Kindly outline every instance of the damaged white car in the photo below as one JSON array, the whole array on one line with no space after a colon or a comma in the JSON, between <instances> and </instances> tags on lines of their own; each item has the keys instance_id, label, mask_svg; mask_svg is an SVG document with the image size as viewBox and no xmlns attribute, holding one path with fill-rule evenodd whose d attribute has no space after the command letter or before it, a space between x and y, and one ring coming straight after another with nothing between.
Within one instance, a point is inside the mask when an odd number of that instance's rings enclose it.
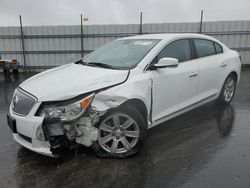
<instances>
[{"instance_id":1,"label":"damaged white car","mask_svg":"<svg viewBox=\"0 0 250 188\"><path fill-rule=\"evenodd\" d=\"M147 129L157 125L167 120L190 110L207 102L215 100L220 103L229 104L233 98L235 89L240 77L240 70L241 64L239 54L215 39L204 35L194 34L152 34L123 38L107 44L88 55L79 61L61 66L38 74L25 81L15 90L10 107L10 112L7 116L8 124L12 131L15 140L28 149L49 156L58 156L66 149L81 145L91 147L99 156L126 157L136 153L145 137Z\"/></svg>"}]
</instances>

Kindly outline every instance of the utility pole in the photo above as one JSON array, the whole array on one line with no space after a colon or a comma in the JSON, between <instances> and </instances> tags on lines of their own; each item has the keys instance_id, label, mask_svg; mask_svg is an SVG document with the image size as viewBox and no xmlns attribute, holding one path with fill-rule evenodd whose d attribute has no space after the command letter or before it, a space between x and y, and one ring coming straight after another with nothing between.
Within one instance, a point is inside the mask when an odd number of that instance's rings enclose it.
<instances>
[{"instance_id":1,"label":"utility pole","mask_svg":"<svg viewBox=\"0 0 250 188\"><path fill-rule=\"evenodd\" d=\"M19 15L20 27L20 35L22 48L22 52L24 65L24 68L26 68L26 64L27 66L26 61L25 46L24 41L24 36L22 24L22 20L21 15Z\"/></svg>"},{"instance_id":2,"label":"utility pole","mask_svg":"<svg viewBox=\"0 0 250 188\"><path fill-rule=\"evenodd\" d=\"M140 20L139 33L141 36L142 32L142 11L140 14Z\"/></svg>"},{"instance_id":3,"label":"utility pole","mask_svg":"<svg viewBox=\"0 0 250 188\"><path fill-rule=\"evenodd\" d=\"M201 10L201 15L200 24L200 28L199 33L202 33L202 29L203 19L203 10Z\"/></svg>"},{"instance_id":4,"label":"utility pole","mask_svg":"<svg viewBox=\"0 0 250 188\"><path fill-rule=\"evenodd\" d=\"M81 13L81 57L83 57L83 18Z\"/></svg>"}]
</instances>

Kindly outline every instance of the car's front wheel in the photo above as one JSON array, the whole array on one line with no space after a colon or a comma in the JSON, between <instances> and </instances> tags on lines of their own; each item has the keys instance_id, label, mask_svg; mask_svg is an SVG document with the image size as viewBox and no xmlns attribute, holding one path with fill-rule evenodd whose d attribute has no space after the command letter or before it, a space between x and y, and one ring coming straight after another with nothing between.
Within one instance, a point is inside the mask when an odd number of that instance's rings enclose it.
<instances>
[{"instance_id":1,"label":"car's front wheel","mask_svg":"<svg viewBox=\"0 0 250 188\"><path fill-rule=\"evenodd\" d=\"M235 74L230 74L226 79L223 86L219 96L217 100L217 103L220 104L229 104L232 100L234 96L235 92L237 79L236 78L234 75Z\"/></svg>"},{"instance_id":2,"label":"car's front wheel","mask_svg":"<svg viewBox=\"0 0 250 188\"><path fill-rule=\"evenodd\" d=\"M146 131L145 125L145 121L139 111L130 105L124 105L109 111L101 120L99 126L99 134L97 142L93 144L92 148L98 156L109 157L122 158L130 156L138 152L140 146L145 137Z\"/></svg>"}]
</instances>

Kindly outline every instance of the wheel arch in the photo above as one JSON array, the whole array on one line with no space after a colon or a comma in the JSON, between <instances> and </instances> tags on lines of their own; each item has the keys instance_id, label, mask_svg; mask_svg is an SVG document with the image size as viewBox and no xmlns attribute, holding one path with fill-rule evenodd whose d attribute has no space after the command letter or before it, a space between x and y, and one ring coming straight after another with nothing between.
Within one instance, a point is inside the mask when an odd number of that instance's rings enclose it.
<instances>
[{"instance_id":1,"label":"wheel arch","mask_svg":"<svg viewBox=\"0 0 250 188\"><path fill-rule=\"evenodd\" d=\"M238 83L238 75L236 71L232 70L233 71L230 71L227 75L224 80L221 81L223 81L220 87L220 91L221 91L226 80L230 75L234 75L232 76L236 79L236 83Z\"/></svg>"},{"instance_id":2,"label":"wheel arch","mask_svg":"<svg viewBox=\"0 0 250 188\"><path fill-rule=\"evenodd\" d=\"M121 104L121 105L126 106L126 105L130 105L132 106L140 112L147 126L149 124L147 122L148 118L148 110L145 104L142 100L135 98L131 99L130 99Z\"/></svg>"},{"instance_id":3,"label":"wheel arch","mask_svg":"<svg viewBox=\"0 0 250 188\"><path fill-rule=\"evenodd\" d=\"M237 83L238 81L238 75L236 71L232 71L227 75L230 76L228 75L233 75L233 76L236 80Z\"/></svg>"},{"instance_id":4,"label":"wheel arch","mask_svg":"<svg viewBox=\"0 0 250 188\"><path fill-rule=\"evenodd\" d=\"M236 71L232 71L228 73L227 76L223 82L223 84L220 91L218 96L216 100L216 103L221 105L222 104L228 104L232 101L233 97L233 95L230 100L225 102L225 100L223 97L224 90L223 92L224 86L226 82L229 77L233 77L234 81L235 79L236 84L237 84L239 77L238 79L238 75ZM234 93L233 94L234 96Z\"/></svg>"}]
</instances>

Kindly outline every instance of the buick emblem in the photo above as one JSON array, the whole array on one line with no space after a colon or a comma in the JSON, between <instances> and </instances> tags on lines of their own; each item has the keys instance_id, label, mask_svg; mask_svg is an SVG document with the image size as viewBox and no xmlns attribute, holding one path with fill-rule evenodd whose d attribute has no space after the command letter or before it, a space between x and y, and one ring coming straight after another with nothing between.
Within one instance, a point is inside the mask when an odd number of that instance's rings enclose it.
<instances>
[{"instance_id":1,"label":"buick emblem","mask_svg":"<svg viewBox=\"0 0 250 188\"><path fill-rule=\"evenodd\" d=\"M19 100L19 97L16 95L13 100L13 109L15 107Z\"/></svg>"}]
</instances>

